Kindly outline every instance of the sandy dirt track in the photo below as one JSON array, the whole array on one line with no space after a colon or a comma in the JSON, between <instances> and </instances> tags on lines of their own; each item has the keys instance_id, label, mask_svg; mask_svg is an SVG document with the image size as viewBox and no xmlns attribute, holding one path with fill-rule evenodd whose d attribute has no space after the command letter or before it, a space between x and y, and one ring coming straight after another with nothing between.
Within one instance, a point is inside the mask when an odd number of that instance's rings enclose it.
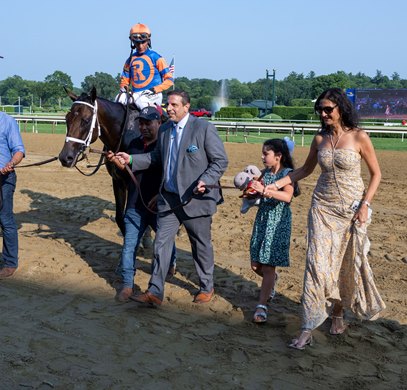
<instances>
[{"instance_id":1,"label":"sandy dirt track","mask_svg":"<svg viewBox=\"0 0 407 390\"><path fill-rule=\"evenodd\" d=\"M269 321L263 326L254 325L251 320L261 281L249 268L248 247L255 210L240 216L239 191L225 189L225 203L220 206L213 223L213 241L216 254L215 283L216 297L210 305L199 306L192 303L192 296L197 290L197 280L186 235L182 230L177 240L179 273L166 287L164 304L158 309L140 307L134 301L123 305L115 302L115 269L120 253L122 240L114 221L114 207L111 181L104 168L93 177L84 177L75 170L63 168L56 162L39 167L19 169L15 205L20 241L20 266L14 277L0 282L0 389L209 389L407 389L407 213L406 209L407 153L379 151L378 156L384 177L373 204L374 216L369 231L371 242L370 261L378 287L388 307L379 320L363 323L348 315L350 329L342 336L328 336L329 321L315 332L315 345L302 352L287 348L287 344L299 328L299 307L305 256L306 217L317 172L301 183L302 195L293 201L292 263L290 268L281 271L276 298L271 307ZM23 163L37 162L58 155L64 141L63 135L23 134L28 156ZM221 183L232 186L233 176L249 164L260 165L260 145L226 144L230 165ZM152 250L139 250L139 267L135 281L141 291L147 288ZM294 154L298 166L305 160L308 149L297 147Z\"/></svg>"}]
</instances>

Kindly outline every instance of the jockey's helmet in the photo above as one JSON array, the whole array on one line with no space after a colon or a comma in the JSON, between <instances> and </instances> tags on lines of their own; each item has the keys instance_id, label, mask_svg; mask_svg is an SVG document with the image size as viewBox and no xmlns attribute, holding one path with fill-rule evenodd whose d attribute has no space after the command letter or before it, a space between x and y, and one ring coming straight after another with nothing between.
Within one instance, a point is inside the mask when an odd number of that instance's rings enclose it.
<instances>
[{"instance_id":1,"label":"jockey's helmet","mask_svg":"<svg viewBox=\"0 0 407 390\"><path fill-rule=\"evenodd\" d=\"M129 38L132 42L133 43L142 43L150 40L151 36L151 32L147 25L139 23L131 27L130 32Z\"/></svg>"}]
</instances>

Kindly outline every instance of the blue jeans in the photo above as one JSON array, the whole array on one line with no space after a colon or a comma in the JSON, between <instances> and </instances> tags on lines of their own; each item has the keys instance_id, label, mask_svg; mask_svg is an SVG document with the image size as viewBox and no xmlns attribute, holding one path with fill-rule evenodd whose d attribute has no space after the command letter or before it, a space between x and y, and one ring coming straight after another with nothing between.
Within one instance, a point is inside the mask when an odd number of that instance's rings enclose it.
<instances>
[{"instance_id":1,"label":"blue jeans","mask_svg":"<svg viewBox=\"0 0 407 390\"><path fill-rule=\"evenodd\" d=\"M127 209L124 217L125 229L125 233L124 242L119 265L116 271L116 273L122 277L123 283L123 288L126 287L133 288L134 282L134 276L136 272L136 254L142 237L147 227L150 226L155 232L157 229L157 216L144 210L137 210L133 208ZM171 266L176 264L176 249L174 243L171 256Z\"/></svg>"},{"instance_id":2,"label":"blue jeans","mask_svg":"<svg viewBox=\"0 0 407 390\"><path fill-rule=\"evenodd\" d=\"M18 268L18 239L17 228L13 212L13 198L16 186L16 174L12 172L7 175L1 177L2 183L2 189L1 187L3 205L0 211L0 224L3 236L3 243L2 256L5 267Z\"/></svg>"}]
</instances>

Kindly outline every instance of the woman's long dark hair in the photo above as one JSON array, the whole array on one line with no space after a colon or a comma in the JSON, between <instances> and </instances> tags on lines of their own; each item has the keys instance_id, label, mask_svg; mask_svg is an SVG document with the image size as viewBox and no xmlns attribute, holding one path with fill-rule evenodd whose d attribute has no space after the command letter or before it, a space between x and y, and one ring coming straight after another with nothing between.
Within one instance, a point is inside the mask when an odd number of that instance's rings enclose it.
<instances>
[{"instance_id":1,"label":"woman's long dark hair","mask_svg":"<svg viewBox=\"0 0 407 390\"><path fill-rule=\"evenodd\" d=\"M275 153L280 153L282 157L281 158L281 165L286 168L290 168L294 170L294 163L286 142L284 139L269 139L264 142L263 147L267 151L271 150ZM299 186L297 182L293 183L294 187L294 197L298 196L301 192Z\"/></svg>"},{"instance_id":2,"label":"woman's long dark hair","mask_svg":"<svg viewBox=\"0 0 407 390\"><path fill-rule=\"evenodd\" d=\"M321 100L325 99L329 100L337 105L341 116L341 121L343 126L350 129L354 129L358 128L358 117L357 113L352 104L348 98L343 90L339 88L331 88L324 91L317 99L314 106L315 112L319 110ZM323 130L327 130L327 127L321 116L320 118L321 126Z\"/></svg>"}]
</instances>

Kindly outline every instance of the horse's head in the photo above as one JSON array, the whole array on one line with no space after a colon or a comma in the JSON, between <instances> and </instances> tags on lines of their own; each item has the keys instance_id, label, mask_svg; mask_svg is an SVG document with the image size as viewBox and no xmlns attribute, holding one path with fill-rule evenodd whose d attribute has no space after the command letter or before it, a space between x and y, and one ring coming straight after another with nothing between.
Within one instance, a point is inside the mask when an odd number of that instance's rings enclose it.
<instances>
[{"instance_id":1,"label":"horse's head","mask_svg":"<svg viewBox=\"0 0 407 390\"><path fill-rule=\"evenodd\" d=\"M62 165L66 167L74 167L80 155L91 143L95 142L99 135L99 124L97 118L97 110L96 89L92 88L90 95L83 94L79 97L65 89L68 95L73 101L70 111L67 113L66 118L67 131L65 143L59 155L59 159Z\"/></svg>"}]
</instances>

